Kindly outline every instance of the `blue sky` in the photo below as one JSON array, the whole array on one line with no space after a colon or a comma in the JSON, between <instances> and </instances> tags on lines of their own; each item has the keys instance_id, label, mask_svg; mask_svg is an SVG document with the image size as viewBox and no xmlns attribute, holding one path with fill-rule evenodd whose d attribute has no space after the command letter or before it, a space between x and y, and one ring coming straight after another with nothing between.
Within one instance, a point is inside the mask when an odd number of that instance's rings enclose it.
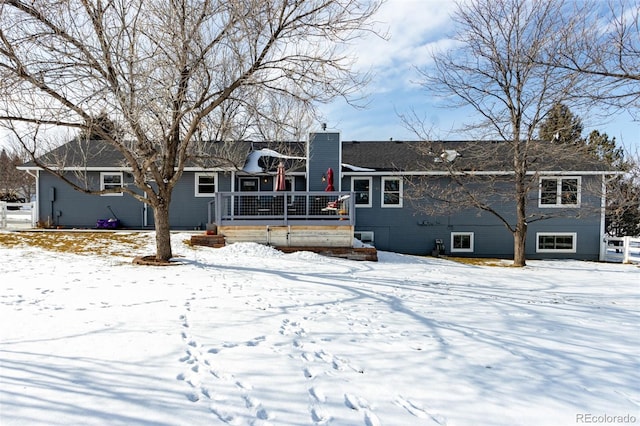
<instances>
[{"instance_id":1,"label":"blue sky","mask_svg":"<svg viewBox=\"0 0 640 426\"><path fill-rule=\"evenodd\" d=\"M328 128L340 131L344 140L415 140L417 136L404 127L398 115L413 110L427 121L432 128L431 138L444 140L469 139L469 135L454 131L458 127L477 118L477 113L471 109L448 109L439 107L440 101L417 83L420 77L415 68L430 65L430 53L433 48L446 48L453 43L446 37L451 30L450 14L456 5L450 0L387 0L375 17L378 23L375 27L388 32L388 41L372 35L354 44L352 50L356 59L355 66L360 70L369 70L373 78L366 90L366 108L356 109L341 100L320 107ZM640 122L633 122L628 112L622 112L606 119L582 116L585 135L595 129L608 134L632 152L640 151ZM0 146L9 140L0 130Z\"/></svg>"},{"instance_id":2,"label":"blue sky","mask_svg":"<svg viewBox=\"0 0 640 426\"><path fill-rule=\"evenodd\" d=\"M452 42L446 38L451 31L450 14L455 6L454 2L446 0L387 0L376 16L380 28L388 30L390 38L386 41L374 36L368 37L352 47L358 58L356 65L361 70L371 70L373 79L367 88L367 108L355 109L341 100L321 107L328 128L341 131L343 140L415 140L417 136L404 127L398 115L415 110L432 127L431 138L444 140L469 139L468 135L456 132L455 128L478 118L477 113L471 109L442 109L440 100L416 83L421 78L415 68L429 66L431 49L450 46ZM640 149L640 122L634 122L627 111L605 119L601 117L585 117L574 111L583 121L585 135L594 129L604 132L633 152Z\"/></svg>"}]
</instances>

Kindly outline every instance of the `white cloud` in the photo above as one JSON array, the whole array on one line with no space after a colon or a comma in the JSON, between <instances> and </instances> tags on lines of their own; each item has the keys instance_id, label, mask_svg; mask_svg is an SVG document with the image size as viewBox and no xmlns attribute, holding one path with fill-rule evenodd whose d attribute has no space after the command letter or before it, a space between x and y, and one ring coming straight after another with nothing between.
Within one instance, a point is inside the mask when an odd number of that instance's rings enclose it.
<instances>
[{"instance_id":1,"label":"white cloud","mask_svg":"<svg viewBox=\"0 0 640 426\"><path fill-rule=\"evenodd\" d=\"M450 1L432 0L388 0L374 17L375 21L373 28L381 34L386 34L386 39L372 34L353 43L348 52L355 57L355 69L364 72L371 72L373 79L365 91L370 94L382 94L402 90L415 90L419 74L415 69L427 66L431 61L431 51L448 46L453 42L447 36L450 29L450 15L456 4Z\"/></svg>"},{"instance_id":2,"label":"white cloud","mask_svg":"<svg viewBox=\"0 0 640 426\"><path fill-rule=\"evenodd\" d=\"M449 15L452 10L453 2L437 0L388 0L381 8L375 18L376 22L375 27L382 33L386 32L388 36L386 40L372 34L353 46L353 50L357 55L357 66L361 69L390 67L399 63L423 64L427 57L425 46L438 41L444 38L449 20Z\"/></svg>"}]
</instances>

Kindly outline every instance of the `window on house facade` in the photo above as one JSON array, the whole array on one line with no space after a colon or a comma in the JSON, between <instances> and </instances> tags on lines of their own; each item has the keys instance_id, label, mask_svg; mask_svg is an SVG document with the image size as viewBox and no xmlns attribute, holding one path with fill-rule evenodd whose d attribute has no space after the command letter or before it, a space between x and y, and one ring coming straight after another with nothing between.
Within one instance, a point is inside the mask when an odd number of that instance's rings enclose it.
<instances>
[{"instance_id":1,"label":"window on house facade","mask_svg":"<svg viewBox=\"0 0 640 426\"><path fill-rule=\"evenodd\" d=\"M580 177L544 177L540 179L540 186L539 207L578 207L580 203Z\"/></svg>"},{"instance_id":2,"label":"window on house facade","mask_svg":"<svg viewBox=\"0 0 640 426\"><path fill-rule=\"evenodd\" d=\"M474 232L452 232L451 235L451 245L450 245L452 253L459 252L474 252Z\"/></svg>"},{"instance_id":3,"label":"window on house facade","mask_svg":"<svg viewBox=\"0 0 640 426\"><path fill-rule=\"evenodd\" d=\"M362 242L362 243L374 245L374 232L372 231L355 231L354 233L354 237Z\"/></svg>"},{"instance_id":4,"label":"window on house facade","mask_svg":"<svg viewBox=\"0 0 640 426\"><path fill-rule=\"evenodd\" d=\"M355 207L371 207L371 193L372 181L371 177L362 178L358 177L353 177L351 186L355 196Z\"/></svg>"},{"instance_id":5,"label":"window on house facade","mask_svg":"<svg viewBox=\"0 0 640 426\"><path fill-rule=\"evenodd\" d=\"M403 183L402 178L396 177L383 177L382 182L381 207L402 207L402 198Z\"/></svg>"},{"instance_id":6,"label":"window on house facade","mask_svg":"<svg viewBox=\"0 0 640 426\"><path fill-rule=\"evenodd\" d=\"M206 173L195 173L195 197L211 197L215 195L216 189L216 174Z\"/></svg>"},{"instance_id":7,"label":"window on house facade","mask_svg":"<svg viewBox=\"0 0 640 426\"><path fill-rule=\"evenodd\" d=\"M110 189L119 188L123 187L123 172L100 172L100 189L103 190ZM123 195L122 191L117 193L112 193L102 194L100 195L107 196L121 196Z\"/></svg>"},{"instance_id":8,"label":"window on house facade","mask_svg":"<svg viewBox=\"0 0 640 426\"><path fill-rule=\"evenodd\" d=\"M540 253L548 252L563 253L576 253L576 247L577 233L537 233L536 236L537 242L536 251Z\"/></svg>"}]
</instances>

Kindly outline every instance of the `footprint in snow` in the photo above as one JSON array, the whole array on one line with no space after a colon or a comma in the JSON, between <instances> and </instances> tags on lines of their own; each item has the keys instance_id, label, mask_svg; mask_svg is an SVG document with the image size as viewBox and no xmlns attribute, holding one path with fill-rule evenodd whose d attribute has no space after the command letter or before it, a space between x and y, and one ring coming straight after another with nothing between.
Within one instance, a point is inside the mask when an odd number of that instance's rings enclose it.
<instances>
[{"instance_id":1,"label":"footprint in snow","mask_svg":"<svg viewBox=\"0 0 640 426\"><path fill-rule=\"evenodd\" d=\"M212 399L210 390L206 387L201 387L200 391L204 397L205 396L208 399Z\"/></svg>"},{"instance_id":2,"label":"footprint in snow","mask_svg":"<svg viewBox=\"0 0 640 426\"><path fill-rule=\"evenodd\" d=\"M246 390L252 390L253 388L254 387L250 384L245 382L237 381L235 383L238 388Z\"/></svg>"},{"instance_id":3,"label":"footprint in snow","mask_svg":"<svg viewBox=\"0 0 640 426\"><path fill-rule=\"evenodd\" d=\"M182 323L182 327L187 328L189 328L189 324L187 319L185 315L181 316Z\"/></svg>"},{"instance_id":4,"label":"footprint in snow","mask_svg":"<svg viewBox=\"0 0 640 426\"><path fill-rule=\"evenodd\" d=\"M258 346L258 345L266 340L266 336L259 336L255 338L247 342L246 341L246 346L252 347L254 346Z\"/></svg>"},{"instance_id":5,"label":"footprint in snow","mask_svg":"<svg viewBox=\"0 0 640 426\"><path fill-rule=\"evenodd\" d=\"M273 418L273 417L270 412L269 412L265 409L261 407L257 409L256 416L256 417L261 420L269 420Z\"/></svg>"},{"instance_id":6,"label":"footprint in snow","mask_svg":"<svg viewBox=\"0 0 640 426\"><path fill-rule=\"evenodd\" d=\"M365 414L364 418L365 422L365 426L381 426L381 423L378 417L373 413L369 411L366 411Z\"/></svg>"},{"instance_id":7,"label":"footprint in snow","mask_svg":"<svg viewBox=\"0 0 640 426\"><path fill-rule=\"evenodd\" d=\"M333 356L325 351L323 350L321 350L317 352L316 351L315 356L325 362L330 363L333 361Z\"/></svg>"},{"instance_id":8,"label":"footprint in snow","mask_svg":"<svg viewBox=\"0 0 640 426\"><path fill-rule=\"evenodd\" d=\"M326 397L323 392L319 389L315 387L311 387L308 391L311 397L313 397L315 401L320 402L326 402Z\"/></svg>"},{"instance_id":9,"label":"footprint in snow","mask_svg":"<svg viewBox=\"0 0 640 426\"><path fill-rule=\"evenodd\" d=\"M412 401L404 398L399 395L396 400L396 403L407 410L411 414L419 418L424 419L431 419L435 424L442 425L446 425L446 419L439 415L433 415L429 413L423 408L418 405Z\"/></svg>"},{"instance_id":10,"label":"footprint in snow","mask_svg":"<svg viewBox=\"0 0 640 426\"><path fill-rule=\"evenodd\" d=\"M259 403L252 397L248 395L244 395L243 398L245 401L245 406L250 409L257 406Z\"/></svg>"},{"instance_id":11,"label":"footprint in snow","mask_svg":"<svg viewBox=\"0 0 640 426\"><path fill-rule=\"evenodd\" d=\"M378 417L371 411L368 403L365 399L348 393L344 395L345 399L345 404L348 408L359 411L364 409L364 421L366 426L380 426L380 421Z\"/></svg>"},{"instance_id":12,"label":"footprint in snow","mask_svg":"<svg viewBox=\"0 0 640 426\"><path fill-rule=\"evenodd\" d=\"M320 407L316 407L311 410L311 417L313 421L317 424L323 424L327 423L331 419L327 412L327 411Z\"/></svg>"},{"instance_id":13,"label":"footprint in snow","mask_svg":"<svg viewBox=\"0 0 640 426\"><path fill-rule=\"evenodd\" d=\"M309 367L307 367L303 369L303 373L306 379L311 379L318 375L318 373Z\"/></svg>"},{"instance_id":14,"label":"footprint in snow","mask_svg":"<svg viewBox=\"0 0 640 426\"><path fill-rule=\"evenodd\" d=\"M346 406L354 410L357 410L369 408L368 402L364 399L360 397L347 393L344 396Z\"/></svg>"},{"instance_id":15,"label":"footprint in snow","mask_svg":"<svg viewBox=\"0 0 640 426\"><path fill-rule=\"evenodd\" d=\"M241 423L241 419L240 419L233 414L226 411L222 408L216 405L209 408L222 422L233 425L238 425Z\"/></svg>"}]
</instances>

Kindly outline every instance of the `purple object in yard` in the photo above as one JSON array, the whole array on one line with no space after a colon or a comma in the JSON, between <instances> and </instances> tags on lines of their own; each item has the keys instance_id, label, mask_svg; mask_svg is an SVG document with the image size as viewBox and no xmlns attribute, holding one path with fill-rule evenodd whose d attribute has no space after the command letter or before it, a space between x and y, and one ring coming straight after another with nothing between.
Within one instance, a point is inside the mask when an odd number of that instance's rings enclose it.
<instances>
[{"instance_id":1,"label":"purple object in yard","mask_svg":"<svg viewBox=\"0 0 640 426\"><path fill-rule=\"evenodd\" d=\"M101 219L96 222L96 227L100 229L115 229L119 227L121 222L117 219Z\"/></svg>"}]
</instances>

